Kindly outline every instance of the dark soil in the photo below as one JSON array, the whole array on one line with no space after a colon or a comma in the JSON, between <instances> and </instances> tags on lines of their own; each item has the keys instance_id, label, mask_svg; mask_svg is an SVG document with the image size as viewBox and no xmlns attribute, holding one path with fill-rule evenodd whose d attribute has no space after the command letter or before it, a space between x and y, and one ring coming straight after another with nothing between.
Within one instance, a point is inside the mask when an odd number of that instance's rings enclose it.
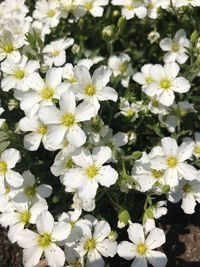
<instances>
[{"instance_id":1,"label":"dark soil","mask_svg":"<svg viewBox=\"0 0 200 267\"><path fill-rule=\"evenodd\" d=\"M193 215L185 215L181 210L179 205L169 205L169 210L167 216L163 217L159 223L159 227L162 227L166 234L167 239L167 243L163 246L163 250L166 254L168 258L168 263L167 267L200 267L200 206L197 207L197 212ZM6 230L0 227L0 267L23 267L21 261L22 252L17 245L12 245L7 238ZM113 259L113 263L110 264L110 267L128 267L131 265L131 261L120 260L120 264L118 256Z\"/></svg>"}]
</instances>

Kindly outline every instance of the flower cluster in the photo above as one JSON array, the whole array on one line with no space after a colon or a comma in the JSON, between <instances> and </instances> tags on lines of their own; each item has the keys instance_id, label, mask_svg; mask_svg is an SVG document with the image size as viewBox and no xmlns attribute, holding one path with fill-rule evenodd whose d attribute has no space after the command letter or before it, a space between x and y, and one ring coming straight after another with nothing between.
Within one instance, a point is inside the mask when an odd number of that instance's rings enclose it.
<instances>
[{"instance_id":1,"label":"flower cluster","mask_svg":"<svg viewBox=\"0 0 200 267\"><path fill-rule=\"evenodd\" d=\"M164 231L158 228L157 220L168 212L168 202L176 203L180 201L182 210L187 214L192 214L200 200L200 134L199 101L197 81L200 75L200 40L198 31L194 27L197 23L196 12L200 4L200 0L141 0L37 0L35 4L30 0L5 0L0 5L0 70L1 74L0 107L0 224L8 229L8 239L23 248L23 263L25 267L34 267L42 259L46 259L49 267L102 267L118 253L117 259L133 260L132 267L146 267L150 264L156 267L164 267L167 263L167 257L163 252L154 250L166 242ZM190 27L178 29L174 18L183 20L182 27L191 21ZM163 22L169 17L169 28L164 30ZM127 226L127 237L121 230Z\"/></svg>"}]
</instances>

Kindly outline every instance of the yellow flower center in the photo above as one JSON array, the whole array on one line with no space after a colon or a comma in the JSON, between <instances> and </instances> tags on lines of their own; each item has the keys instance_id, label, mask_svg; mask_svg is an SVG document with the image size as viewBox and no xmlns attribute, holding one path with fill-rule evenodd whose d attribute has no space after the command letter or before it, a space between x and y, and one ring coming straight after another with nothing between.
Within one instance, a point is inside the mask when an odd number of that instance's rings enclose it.
<instances>
[{"instance_id":1,"label":"yellow flower center","mask_svg":"<svg viewBox=\"0 0 200 267\"><path fill-rule=\"evenodd\" d=\"M96 94L96 87L94 85L91 84L87 85L84 89L85 95L90 96L92 96Z\"/></svg>"},{"instance_id":2,"label":"yellow flower center","mask_svg":"<svg viewBox=\"0 0 200 267\"><path fill-rule=\"evenodd\" d=\"M159 170L153 169L152 172L153 177L157 179L159 179L163 177L164 171L163 170Z\"/></svg>"},{"instance_id":3,"label":"yellow flower center","mask_svg":"<svg viewBox=\"0 0 200 267\"><path fill-rule=\"evenodd\" d=\"M26 210L28 211L25 211L19 214L19 218L20 222L24 223L24 224L28 223L31 217L31 215L30 211Z\"/></svg>"},{"instance_id":4,"label":"yellow flower center","mask_svg":"<svg viewBox=\"0 0 200 267\"><path fill-rule=\"evenodd\" d=\"M166 79L161 80L160 85L160 86L163 90L167 90L170 89L171 85L172 87L172 84L170 80L166 78Z\"/></svg>"},{"instance_id":5,"label":"yellow flower center","mask_svg":"<svg viewBox=\"0 0 200 267\"><path fill-rule=\"evenodd\" d=\"M56 11L52 9L49 9L47 13L48 17L54 17L56 13Z\"/></svg>"},{"instance_id":6,"label":"yellow flower center","mask_svg":"<svg viewBox=\"0 0 200 267\"><path fill-rule=\"evenodd\" d=\"M54 58L55 57L60 55L60 51L59 50L55 50L51 52L51 54Z\"/></svg>"},{"instance_id":7,"label":"yellow flower center","mask_svg":"<svg viewBox=\"0 0 200 267\"><path fill-rule=\"evenodd\" d=\"M133 117L135 115L135 111L131 109L130 108L127 112L128 117Z\"/></svg>"},{"instance_id":8,"label":"yellow flower center","mask_svg":"<svg viewBox=\"0 0 200 267\"><path fill-rule=\"evenodd\" d=\"M99 168L93 164L94 165L92 165L87 168L86 167L86 172L87 178L88 176L91 180L92 179L98 174L99 170Z\"/></svg>"},{"instance_id":9,"label":"yellow flower center","mask_svg":"<svg viewBox=\"0 0 200 267\"><path fill-rule=\"evenodd\" d=\"M180 48L180 45L176 43L173 43L172 46L172 48L171 48L173 52L178 52Z\"/></svg>"},{"instance_id":10,"label":"yellow flower center","mask_svg":"<svg viewBox=\"0 0 200 267\"><path fill-rule=\"evenodd\" d=\"M178 161L176 157L172 156L168 158L167 161L168 166L171 168L175 167L178 163Z\"/></svg>"},{"instance_id":11,"label":"yellow flower center","mask_svg":"<svg viewBox=\"0 0 200 267\"><path fill-rule=\"evenodd\" d=\"M36 191L35 187L29 186L24 189L24 193L29 197L34 197L36 195Z\"/></svg>"},{"instance_id":12,"label":"yellow flower center","mask_svg":"<svg viewBox=\"0 0 200 267\"><path fill-rule=\"evenodd\" d=\"M187 183L183 186L183 191L186 193L188 193L192 192L192 188L191 184Z\"/></svg>"},{"instance_id":13,"label":"yellow flower center","mask_svg":"<svg viewBox=\"0 0 200 267\"><path fill-rule=\"evenodd\" d=\"M92 239L89 239L85 242L84 247L85 250L90 251L94 250L96 246L96 242L94 238L90 238Z\"/></svg>"},{"instance_id":14,"label":"yellow flower center","mask_svg":"<svg viewBox=\"0 0 200 267\"><path fill-rule=\"evenodd\" d=\"M51 245L52 241L52 238L50 234L48 233L42 233L44 234L40 235L37 241L39 247L43 248L41 249L45 249L47 248Z\"/></svg>"},{"instance_id":15,"label":"yellow flower center","mask_svg":"<svg viewBox=\"0 0 200 267\"><path fill-rule=\"evenodd\" d=\"M67 80L71 83L76 83L77 81L77 80L72 74L70 77L69 76Z\"/></svg>"},{"instance_id":16,"label":"yellow flower center","mask_svg":"<svg viewBox=\"0 0 200 267\"><path fill-rule=\"evenodd\" d=\"M0 173L1 175L6 173L8 168L7 167L7 163L3 161L0 161Z\"/></svg>"},{"instance_id":17,"label":"yellow flower center","mask_svg":"<svg viewBox=\"0 0 200 267\"><path fill-rule=\"evenodd\" d=\"M12 53L14 51L14 47L12 43L7 43L3 48L4 52L10 54L8 53Z\"/></svg>"},{"instance_id":18,"label":"yellow flower center","mask_svg":"<svg viewBox=\"0 0 200 267\"><path fill-rule=\"evenodd\" d=\"M194 150L195 155L196 154L200 154L200 146L199 145L195 145Z\"/></svg>"},{"instance_id":19,"label":"yellow flower center","mask_svg":"<svg viewBox=\"0 0 200 267\"><path fill-rule=\"evenodd\" d=\"M133 10L134 8L133 4L130 4L125 7L129 10Z\"/></svg>"},{"instance_id":20,"label":"yellow flower center","mask_svg":"<svg viewBox=\"0 0 200 267\"><path fill-rule=\"evenodd\" d=\"M137 252L140 256L144 256L146 254L147 250L147 246L145 244L141 243L140 242L137 246Z\"/></svg>"},{"instance_id":21,"label":"yellow flower center","mask_svg":"<svg viewBox=\"0 0 200 267\"><path fill-rule=\"evenodd\" d=\"M93 8L93 3L91 2L86 2L84 5L85 9L90 10Z\"/></svg>"},{"instance_id":22,"label":"yellow flower center","mask_svg":"<svg viewBox=\"0 0 200 267\"><path fill-rule=\"evenodd\" d=\"M147 77L146 78L146 83L149 84L155 81L154 80L151 76Z\"/></svg>"},{"instance_id":23,"label":"yellow flower center","mask_svg":"<svg viewBox=\"0 0 200 267\"><path fill-rule=\"evenodd\" d=\"M48 127L43 125L39 127L38 132L39 134L44 135L46 134L48 129L46 128Z\"/></svg>"},{"instance_id":24,"label":"yellow flower center","mask_svg":"<svg viewBox=\"0 0 200 267\"><path fill-rule=\"evenodd\" d=\"M63 125L66 127L72 127L75 123L75 118L73 114L72 113L68 113L68 114L63 115L61 120Z\"/></svg>"},{"instance_id":25,"label":"yellow flower center","mask_svg":"<svg viewBox=\"0 0 200 267\"><path fill-rule=\"evenodd\" d=\"M24 78L25 77L25 73L24 70L18 69L15 73L15 75L14 73L15 78L20 80Z\"/></svg>"},{"instance_id":26,"label":"yellow flower center","mask_svg":"<svg viewBox=\"0 0 200 267\"><path fill-rule=\"evenodd\" d=\"M42 98L46 100L53 98L54 94L54 92L53 88L49 87L45 88L42 90Z\"/></svg>"},{"instance_id":27,"label":"yellow flower center","mask_svg":"<svg viewBox=\"0 0 200 267\"><path fill-rule=\"evenodd\" d=\"M147 7L147 9L152 10L154 7L153 3L149 3Z\"/></svg>"}]
</instances>

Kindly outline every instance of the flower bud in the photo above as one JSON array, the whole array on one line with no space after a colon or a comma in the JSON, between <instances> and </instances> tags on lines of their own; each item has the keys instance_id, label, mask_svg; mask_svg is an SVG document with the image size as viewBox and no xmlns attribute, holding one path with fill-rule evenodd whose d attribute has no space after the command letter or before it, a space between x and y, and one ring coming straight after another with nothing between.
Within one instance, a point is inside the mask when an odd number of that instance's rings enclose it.
<instances>
[{"instance_id":1,"label":"flower bud","mask_svg":"<svg viewBox=\"0 0 200 267\"><path fill-rule=\"evenodd\" d=\"M126 226L130 220L130 216L128 211L126 210L121 210L118 215L118 228L122 228Z\"/></svg>"},{"instance_id":2,"label":"flower bud","mask_svg":"<svg viewBox=\"0 0 200 267\"><path fill-rule=\"evenodd\" d=\"M108 236L109 240L113 241L117 241L116 240L118 236L117 232L112 230L109 234Z\"/></svg>"}]
</instances>

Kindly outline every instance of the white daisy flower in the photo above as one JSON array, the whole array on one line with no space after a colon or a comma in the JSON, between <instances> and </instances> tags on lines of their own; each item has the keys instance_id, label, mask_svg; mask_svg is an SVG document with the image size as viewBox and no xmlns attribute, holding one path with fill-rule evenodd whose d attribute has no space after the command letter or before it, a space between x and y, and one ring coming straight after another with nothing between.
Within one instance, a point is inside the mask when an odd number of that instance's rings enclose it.
<instances>
[{"instance_id":1,"label":"white daisy flower","mask_svg":"<svg viewBox=\"0 0 200 267\"><path fill-rule=\"evenodd\" d=\"M103 6L109 5L108 4L109 0L77 0L76 3L78 5L82 7L86 11L84 12L89 12L92 16L97 17L101 17L103 14L103 10L104 12Z\"/></svg>"},{"instance_id":2,"label":"white daisy flower","mask_svg":"<svg viewBox=\"0 0 200 267\"><path fill-rule=\"evenodd\" d=\"M120 257L127 259L125 260L130 260L134 259L133 263L130 265L133 267L147 267L147 262L148 262L155 267L162 267L166 266L167 260L166 255L163 253L159 251L154 251L155 248L160 247L164 242L165 244L165 236L164 231L158 228L155 228L149 233L147 237L145 237L143 226L137 223L134 223L129 226L128 231L128 235L131 242L127 241L122 241L118 246L117 253L118 253Z\"/></svg>"},{"instance_id":3,"label":"white daisy flower","mask_svg":"<svg viewBox=\"0 0 200 267\"><path fill-rule=\"evenodd\" d=\"M55 243L61 241L67 237L70 233L71 228L68 223L64 222L55 223L52 215L47 211L43 211L39 216L36 221L36 227L38 233L32 231L28 229L22 230L19 234L17 238L17 242L20 247L24 248L23 253L23 263L25 267L31 267L37 265L41 257L44 253L46 259L48 263L51 267L63 267L65 260L65 256L63 250Z\"/></svg>"},{"instance_id":4,"label":"white daisy flower","mask_svg":"<svg viewBox=\"0 0 200 267\"><path fill-rule=\"evenodd\" d=\"M86 136L81 128L78 123L89 120L96 115L95 109L91 104L81 103L76 107L75 95L71 92L67 92L62 94L59 101L61 110L58 109L54 106L48 106L40 108L39 113L39 117L44 124L49 126L49 130L47 136L47 138L52 146L60 144L65 139L74 146L78 147L83 145L86 141Z\"/></svg>"},{"instance_id":5,"label":"white daisy flower","mask_svg":"<svg viewBox=\"0 0 200 267\"><path fill-rule=\"evenodd\" d=\"M112 150L108 147L95 147L92 154L86 149L80 149L72 158L77 167L69 170L65 173L61 181L65 186L65 190L68 192L72 192L77 191L80 198L94 198L99 184L106 187L109 187L115 183L118 178L118 173L109 165L104 165L104 163L112 157ZM73 176L73 179L69 178Z\"/></svg>"}]
</instances>

